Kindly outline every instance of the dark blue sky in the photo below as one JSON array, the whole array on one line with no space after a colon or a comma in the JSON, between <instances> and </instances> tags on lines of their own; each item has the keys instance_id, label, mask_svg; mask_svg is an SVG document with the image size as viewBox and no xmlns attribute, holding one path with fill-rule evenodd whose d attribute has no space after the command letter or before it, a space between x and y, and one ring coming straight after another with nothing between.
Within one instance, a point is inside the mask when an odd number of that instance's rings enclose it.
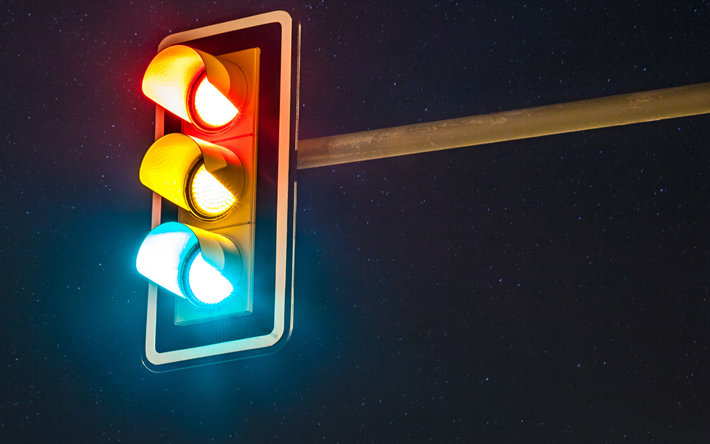
<instances>
[{"instance_id":1,"label":"dark blue sky","mask_svg":"<svg viewBox=\"0 0 710 444\"><path fill-rule=\"evenodd\" d=\"M467 442L684 442L710 439L709 252L709 116L702 116L300 171L296 250L296 291L294 335L276 355L166 374L150 374L141 363L148 282L135 271L135 253L150 227L150 193L138 181L138 166L153 137L154 105L139 92L142 73L165 35L277 8L297 11L303 23L300 138L312 138L710 81L710 6L707 1L649 2L301 2L121 2L3 1L1 10L0 179L2 310L0 361L0 440L8 442Z\"/></svg>"}]
</instances>

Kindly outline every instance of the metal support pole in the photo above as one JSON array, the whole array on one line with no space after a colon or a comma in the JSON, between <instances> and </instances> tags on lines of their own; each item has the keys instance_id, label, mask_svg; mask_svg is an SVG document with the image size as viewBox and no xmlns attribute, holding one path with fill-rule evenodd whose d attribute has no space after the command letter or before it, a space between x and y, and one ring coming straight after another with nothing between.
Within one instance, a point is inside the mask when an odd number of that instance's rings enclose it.
<instances>
[{"instance_id":1,"label":"metal support pole","mask_svg":"<svg viewBox=\"0 0 710 444\"><path fill-rule=\"evenodd\" d=\"M298 141L298 169L302 169L470 146L623 125L710 113L710 82L694 85L629 94L505 112L425 123Z\"/></svg>"}]
</instances>

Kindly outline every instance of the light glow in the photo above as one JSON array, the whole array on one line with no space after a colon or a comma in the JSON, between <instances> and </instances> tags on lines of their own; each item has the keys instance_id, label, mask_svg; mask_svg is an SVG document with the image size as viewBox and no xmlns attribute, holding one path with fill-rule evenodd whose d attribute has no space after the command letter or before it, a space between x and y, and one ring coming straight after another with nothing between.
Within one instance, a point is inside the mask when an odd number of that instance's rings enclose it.
<instances>
[{"instance_id":1,"label":"light glow","mask_svg":"<svg viewBox=\"0 0 710 444\"><path fill-rule=\"evenodd\" d=\"M207 171L203 162L194 174L190 185L190 189L192 201L197 211L208 217L215 217L226 213L236 202L234 195L228 190L212 175Z\"/></svg>"},{"instance_id":2,"label":"light glow","mask_svg":"<svg viewBox=\"0 0 710 444\"><path fill-rule=\"evenodd\" d=\"M209 305L217 304L229 297L233 290L232 284L215 268L204 260L200 251L190 265L188 272L188 281L190 290L195 299L201 303Z\"/></svg>"},{"instance_id":3,"label":"light glow","mask_svg":"<svg viewBox=\"0 0 710 444\"><path fill-rule=\"evenodd\" d=\"M197 117L201 124L205 126L209 129L217 129L226 125L236 118L239 112L237 108L216 88L209 82L205 74L199 80L194 96L194 109Z\"/></svg>"}]
</instances>

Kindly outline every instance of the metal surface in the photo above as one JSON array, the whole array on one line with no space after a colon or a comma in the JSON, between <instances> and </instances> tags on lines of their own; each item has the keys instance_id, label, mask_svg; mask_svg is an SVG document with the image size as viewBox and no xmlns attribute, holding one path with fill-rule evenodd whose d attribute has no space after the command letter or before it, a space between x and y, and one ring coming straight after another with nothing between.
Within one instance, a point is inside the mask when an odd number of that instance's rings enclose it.
<instances>
[{"instance_id":1,"label":"metal surface","mask_svg":"<svg viewBox=\"0 0 710 444\"><path fill-rule=\"evenodd\" d=\"M548 106L389 128L299 141L298 150L298 169L302 169L433 151L593 129L710 113L710 82L694 85L580 101Z\"/></svg>"}]
</instances>

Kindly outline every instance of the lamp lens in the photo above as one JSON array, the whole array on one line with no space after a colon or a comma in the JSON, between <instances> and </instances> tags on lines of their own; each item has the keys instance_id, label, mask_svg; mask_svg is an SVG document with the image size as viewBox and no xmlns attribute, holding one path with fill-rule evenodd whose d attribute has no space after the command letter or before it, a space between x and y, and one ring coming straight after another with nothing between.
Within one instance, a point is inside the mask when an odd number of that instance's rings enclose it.
<instances>
[{"instance_id":1,"label":"lamp lens","mask_svg":"<svg viewBox=\"0 0 710 444\"><path fill-rule=\"evenodd\" d=\"M191 200L194 205L195 209L201 216L209 218L214 218L225 214L236 202L234 195L228 190L213 176L206 170L203 162L197 169L192 177L189 187Z\"/></svg>"},{"instance_id":2,"label":"lamp lens","mask_svg":"<svg viewBox=\"0 0 710 444\"><path fill-rule=\"evenodd\" d=\"M233 286L218 270L204 260L200 251L193 259L189 266L187 273L189 287L191 294L200 305L208 306L220 303L228 297L233 291Z\"/></svg>"},{"instance_id":3,"label":"lamp lens","mask_svg":"<svg viewBox=\"0 0 710 444\"><path fill-rule=\"evenodd\" d=\"M225 126L234 120L239 113L238 109L216 88L208 81L207 76L204 74L198 78L193 98L194 102L193 104L195 113L199 124L209 130L216 130Z\"/></svg>"}]
</instances>

